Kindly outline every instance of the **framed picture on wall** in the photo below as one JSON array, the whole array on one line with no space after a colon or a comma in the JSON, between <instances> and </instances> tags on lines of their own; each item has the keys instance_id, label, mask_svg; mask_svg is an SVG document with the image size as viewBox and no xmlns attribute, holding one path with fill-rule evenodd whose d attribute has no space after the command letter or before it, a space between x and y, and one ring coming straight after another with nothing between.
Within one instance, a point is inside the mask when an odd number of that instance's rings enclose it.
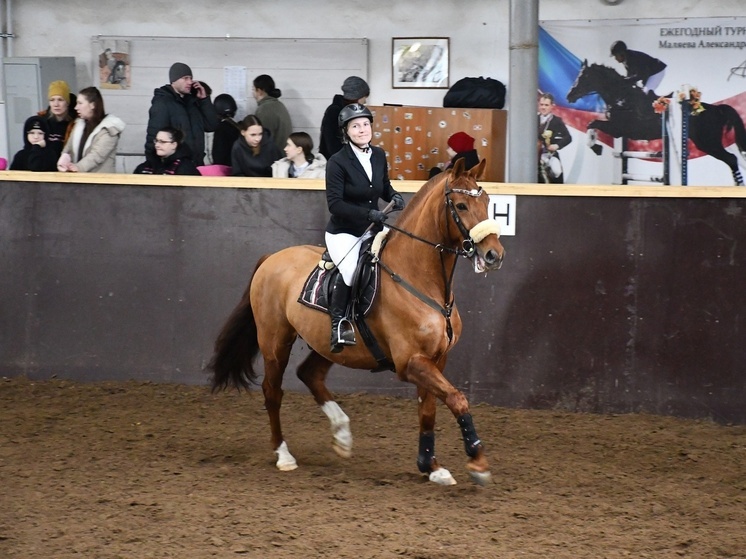
<instances>
[{"instance_id":1,"label":"framed picture on wall","mask_svg":"<svg viewBox=\"0 0 746 559\"><path fill-rule=\"evenodd\" d=\"M393 37L392 42L392 88L416 88L449 89L449 37Z\"/></svg>"}]
</instances>

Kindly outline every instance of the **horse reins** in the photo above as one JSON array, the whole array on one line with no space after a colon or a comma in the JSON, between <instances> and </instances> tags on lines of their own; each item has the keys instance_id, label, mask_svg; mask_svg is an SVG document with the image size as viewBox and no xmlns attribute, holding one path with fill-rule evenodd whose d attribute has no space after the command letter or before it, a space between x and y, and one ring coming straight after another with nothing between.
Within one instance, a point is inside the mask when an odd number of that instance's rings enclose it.
<instances>
[{"instance_id":1,"label":"horse reins","mask_svg":"<svg viewBox=\"0 0 746 559\"><path fill-rule=\"evenodd\" d=\"M395 230L413 239L424 243L438 250L441 264L441 271L445 286L444 303L442 305L428 296L422 293L396 273L387 265L378 258L376 259L378 263L389 275L394 282L398 283L409 292L426 304L443 315L446 320L449 345L452 341L453 333L451 318L455 299L452 292L452 284L458 259L454 259L449 275L446 269L444 258L444 253L471 258L475 255L476 246L472 238L455 209L453 202L449 195L453 193L459 193L478 198L483 192L481 185L477 190L449 189L446 181L445 190L445 201L446 221L449 212L464 239L461 248L452 248L439 243L435 243L393 225L387 225L388 228Z\"/></svg>"}]
</instances>

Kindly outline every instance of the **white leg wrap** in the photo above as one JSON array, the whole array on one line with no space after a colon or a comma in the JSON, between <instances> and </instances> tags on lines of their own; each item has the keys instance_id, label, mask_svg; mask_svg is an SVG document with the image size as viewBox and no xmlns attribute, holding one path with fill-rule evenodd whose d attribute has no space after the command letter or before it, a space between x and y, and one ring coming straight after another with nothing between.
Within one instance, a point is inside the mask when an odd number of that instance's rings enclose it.
<instances>
[{"instance_id":1,"label":"white leg wrap","mask_svg":"<svg viewBox=\"0 0 746 559\"><path fill-rule=\"evenodd\" d=\"M352 454L352 437L349 425L349 418L335 401L327 401L321 408L322 410L330 420L333 437L333 448L341 457L349 458Z\"/></svg>"},{"instance_id":2,"label":"white leg wrap","mask_svg":"<svg viewBox=\"0 0 746 559\"><path fill-rule=\"evenodd\" d=\"M279 447L275 451L278 457L276 464L277 468L282 471L290 471L295 469L298 467L295 459L289 451L287 445L284 440Z\"/></svg>"}]
</instances>

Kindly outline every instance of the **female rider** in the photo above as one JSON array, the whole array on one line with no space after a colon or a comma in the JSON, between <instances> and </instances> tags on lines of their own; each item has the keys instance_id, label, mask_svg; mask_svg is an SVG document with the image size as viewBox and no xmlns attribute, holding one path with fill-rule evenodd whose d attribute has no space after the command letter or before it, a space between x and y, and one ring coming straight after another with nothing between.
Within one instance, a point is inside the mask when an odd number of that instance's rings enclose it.
<instances>
[{"instance_id":1,"label":"female rider","mask_svg":"<svg viewBox=\"0 0 746 559\"><path fill-rule=\"evenodd\" d=\"M387 202L394 202L394 210L404 209L404 198L394 190L388 177L387 164L384 150L371 145L373 116L368 108L357 102L344 107L339 114L338 123L341 130L344 144L342 149L330 157L326 169L326 192L328 208L331 214L326 228L325 239L329 255L339 271L329 297L332 330L331 337L331 353L341 352L344 345L355 345L354 329L345 315L353 277L357 264L362 241L381 229L387 215L378 209L379 198ZM369 226L371 222L376 224L375 230Z\"/></svg>"}]
</instances>

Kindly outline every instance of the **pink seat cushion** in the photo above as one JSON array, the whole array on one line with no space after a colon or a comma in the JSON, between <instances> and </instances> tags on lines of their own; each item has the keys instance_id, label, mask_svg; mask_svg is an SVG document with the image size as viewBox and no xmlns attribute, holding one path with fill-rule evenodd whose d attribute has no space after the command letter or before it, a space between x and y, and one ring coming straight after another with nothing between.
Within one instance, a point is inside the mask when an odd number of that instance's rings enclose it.
<instances>
[{"instance_id":1,"label":"pink seat cushion","mask_svg":"<svg viewBox=\"0 0 746 559\"><path fill-rule=\"evenodd\" d=\"M232 171L231 166L214 164L215 165L210 165L198 166L197 168L201 175L206 176L230 176Z\"/></svg>"}]
</instances>

